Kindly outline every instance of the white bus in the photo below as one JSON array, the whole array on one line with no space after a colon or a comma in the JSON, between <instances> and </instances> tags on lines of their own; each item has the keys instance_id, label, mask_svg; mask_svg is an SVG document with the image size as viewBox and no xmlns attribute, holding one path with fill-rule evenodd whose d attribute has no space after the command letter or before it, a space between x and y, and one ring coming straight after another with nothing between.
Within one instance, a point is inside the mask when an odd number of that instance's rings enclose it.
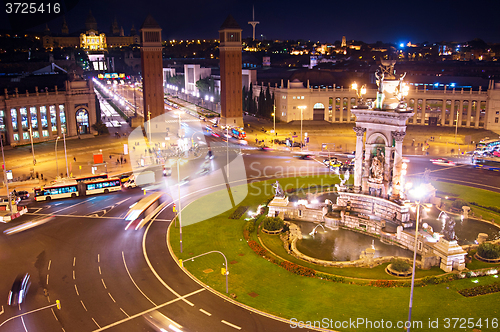
<instances>
[{"instance_id":1,"label":"white bus","mask_svg":"<svg viewBox=\"0 0 500 332\"><path fill-rule=\"evenodd\" d=\"M88 182L84 182L80 185L84 185L85 195L90 195L102 193L107 193L121 190L121 180L118 178L109 178L111 179L100 180Z\"/></svg>"},{"instance_id":2,"label":"white bus","mask_svg":"<svg viewBox=\"0 0 500 332\"><path fill-rule=\"evenodd\" d=\"M43 186L40 188L35 188L34 191L35 201L49 201L53 199L57 199L75 197L79 196L78 188L78 184L75 180L70 182L67 182L56 184L49 186Z\"/></svg>"}]
</instances>

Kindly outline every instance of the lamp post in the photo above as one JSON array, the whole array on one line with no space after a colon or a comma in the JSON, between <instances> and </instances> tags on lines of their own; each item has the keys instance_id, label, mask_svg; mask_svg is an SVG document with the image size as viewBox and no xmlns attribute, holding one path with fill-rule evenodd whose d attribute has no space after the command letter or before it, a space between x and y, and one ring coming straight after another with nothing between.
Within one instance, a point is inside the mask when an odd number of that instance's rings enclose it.
<instances>
[{"instance_id":1,"label":"lamp post","mask_svg":"<svg viewBox=\"0 0 500 332\"><path fill-rule=\"evenodd\" d=\"M56 179L58 175L59 174L58 165L57 150L57 143L60 138L59 135L56 139L55 146L55 151L56 167Z\"/></svg>"},{"instance_id":2,"label":"lamp post","mask_svg":"<svg viewBox=\"0 0 500 332\"><path fill-rule=\"evenodd\" d=\"M68 166L67 153L65 137L65 128L63 131L63 140L64 144L65 158L67 174L67 177L69 177L69 171Z\"/></svg>"},{"instance_id":3,"label":"lamp post","mask_svg":"<svg viewBox=\"0 0 500 332\"><path fill-rule=\"evenodd\" d=\"M459 110L457 110L456 117L455 133L455 144L458 145L457 140L457 135L459 116ZM457 148L458 150L458 147ZM458 151L457 152L458 154Z\"/></svg>"},{"instance_id":4,"label":"lamp post","mask_svg":"<svg viewBox=\"0 0 500 332\"><path fill-rule=\"evenodd\" d=\"M414 243L414 250L412 270L411 287L409 306L409 312L408 321L407 332L410 332L411 323L411 319L413 299L414 286L415 272L416 263L417 247L418 233L418 229L420 214L420 207L425 207L423 208L430 206L427 204L421 203L421 199L425 194L423 187L420 187L410 192L418 199L414 203L409 205L417 209L416 212L416 221Z\"/></svg>"},{"instance_id":5,"label":"lamp post","mask_svg":"<svg viewBox=\"0 0 500 332\"><path fill-rule=\"evenodd\" d=\"M29 129L31 142L31 146L33 159L33 165L37 164L36 163L35 156L34 157L34 152L33 139L32 126L30 125Z\"/></svg>"},{"instance_id":6,"label":"lamp post","mask_svg":"<svg viewBox=\"0 0 500 332\"><path fill-rule=\"evenodd\" d=\"M12 214L12 204L8 183L6 172L5 159L4 155L3 142L3 135L1 135L0 138L1 149L2 151L3 165L2 165L4 177L4 181L6 185L7 194L9 205L9 209Z\"/></svg>"},{"instance_id":7,"label":"lamp post","mask_svg":"<svg viewBox=\"0 0 500 332\"><path fill-rule=\"evenodd\" d=\"M276 121L275 123L276 113L276 107L275 102L274 100L273 107L273 114L272 112L273 120L273 135L274 133L273 142L273 149L275 145L275 137L277 136L276 133L275 125Z\"/></svg>"},{"instance_id":8,"label":"lamp post","mask_svg":"<svg viewBox=\"0 0 500 332\"><path fill-rule=\"evenodd\" d=\"M351 88L355 91L357 96L357 100L358 106L365 106L365 101L364 103L363 97L366 93L366 87L367 86L363 85L360 87L359 88L356 82L353 82L351 86Z\"/></svg>"},{"instance_id":9,"label":"lamp post","mask_svg":"<svg viewBox=\"0 0 500 332\"><path fill-rule=\"evenodd\" d=\"M307 107L305 106L298 106L299 110L300 108L301 114L301 119L300 117L301 123L301 131L300 144L301 152L302 150L303 142L302 144L303 139L302 135L303 123L303 110Z\"/></svg>"}]
</instances>

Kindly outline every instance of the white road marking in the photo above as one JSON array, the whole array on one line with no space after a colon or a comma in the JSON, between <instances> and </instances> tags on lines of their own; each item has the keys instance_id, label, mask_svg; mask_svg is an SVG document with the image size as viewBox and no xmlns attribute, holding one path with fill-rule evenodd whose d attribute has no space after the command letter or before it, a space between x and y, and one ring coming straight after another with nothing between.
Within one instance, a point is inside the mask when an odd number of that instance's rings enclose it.
<instances>
[{"instance_id":1,"label":"white road marking","mask_svg":"<svg viewBox=\"0 0 500 332\"><path fill-rule=\"evenodd\" d=\"M154 306L158 306L150 299L145 295L135 282L132 277L129 271L125 260L124 253L122 250L122 256L124 264L124 265L129 276L131 280L136 287L147 300L151 302Z\"/></svg>"},{"instance_id":2,"label":"white road marking","mask_svg":"<svg viewBox=\"0 0 500 332\"><path fill-rule=\"evenodd\" d=\"M107 289L106 285L103 279L101 278L102 283L105 289Z\"/></svg>"},{"instance_id":3,"label":"white road marking","mask_svg":"<svg viewBox=\"0 0 500 332\"><path fill-rule=\"evenodd\" d=\"M61 209L57 211L53 212L53 214L56 214L64 210L80 205L91 201L95 199L97 197L94 197L89 199L76 204L74 204L65 208Z\"/></svg>"},{"instance_id":4,"label":"white road marking","mask_svg":"<svg viewBox=\"0 0 500 332\"><path fill-rule=\"evenodd\" d=\"M75 265L76 261L76 257L74 257L73 264L73 268Z\"/></svg>"},{"instance_id":5,"label":"white road marking","mask_svg":"<svg viewBox=\"0 0 500 332\"><path fill-rule=\"evenodd\" d=\"M4 308L2 304L2 310L0 311L0 315L4 313Z\"/></svg>"},{"instance_id":6,"label":"white road marking","mask_svg":"<svg viewBox=\"0 0 500 332\"><path fill-rule=\"evenodd\" d=\"M79 294L76 284L74 286L77 294L79 297Z\"/></svg>"},{"instance_id":7,"label":"white road marking","mask_svg":"<svg viewBox=\"0 0 500 332\"><path fill-rule=\"evenodd\" d=\"M128 317L131 317L123 310L120 306L120 310Z\"/></svg>"},{"instance_id":8,"label":"white road marking","mask_svg":"<svg viewBox=\"0 0 500 332\"><path fill-rule=\"evenodd\" d=\"M108 292L109 297L111 298L114 303L116 303L116 302L110 293Z\"/></svg>"},{"instance_id":9,"label":"white road marking","mask_svg":"<svg viewBox=\"0 0 500 332\"><path fill-rule=\"evenodd\" d=\"M48 285L49 283L49 275L47 274L46 284Z\"/></svg>"},{"instance_id":10,"label":"white road marking","mask_svg":"<svg viewBox=\"0 0 500 332\"><path fill-rule=\"evenodd\" d=\"M56 316L54 311L52 307L51 310L57 322L58 320L57 316Z\"/></svg>"},{"instance_id":11,"label":"white road marking","mask_svg":"<svg viewBox=\"0 0 500 332\"><path fill-rule=\"evenodd\" d=\"M21 320L24 328L26 332L28 332L28 331L25 324L24 319L22 318L25 318L21 316Z\"/></svg>"},{"instance_id":12,"label":"white road marking","mask_svg":"<svg viewBox=\"0 0 500 332\"><path fill-rule=\"evenodd\" d=\"M91 319L95 322L94 323L99 327L97 328L101 328L99 324L96 322L94 318Z\"/></svg>"},{"instance_id":13,"label":"white road marking","mask_svg":"<svg viewBox=\"0 0 500 332\"><path fill-rule=\"evenodd\" d=\"M82 300L80 301L85 310L88 311L84 304Z\"/></svg>"},{"instance_id":14,"label":"white road marking","mask_svg":"<svg viewBox=\"0 0 500 332\"><path fill-rule=\"evenodd\" d=\"M99 265L98 270L99 268L99 273L101 276L101 269Z\"/></svg>"},{"instance_id":15,"label":"white road marking","mask_svg":"<svg viewBox=\"0 0 500 332\"><path fill-rule=\"evenodd\" d=\"M211 316L212 314L202 309L199 309L199 311L207 315L207 316Z\"/></svg>"},{"instance_id":16,"label":"white road marking","mask_svg":"<svg viewBox=\"0 0 500 332\"><path fill-rule=\"evenodd\" d=\"M73 269L73 280L77 279L76 278L75 276L75 272Z\"/></svg>"},{"instance_id":17,"label":"white road marking","mask_svg":"<svg viewBox=\"0 0 500 332\"><path fill-rule=\"evenodd\" d=\"M119 205L126 201L130 199L132 197L128 197L130 198L127 198L115 204L115 205Z\"/></svg>"},{"instance_id":18,"label":"white road marking","mask_svg":"<svg viewBox=\"0 0 500 332\"><path fill-rule=\"evenodd\" d=\"M99 253L97 259L98 257L98 263L100 263L100 255Z\"/></svg>"},{"instance_id":19,"label":"white road marking","mask_svg":"<svg viewBox=\"0 0 500 332\"><path fill-rule=\"evenodd\" d=\"M49 260L48 267L48 271L50 271L51 264L51 260Z\"/></svg>"},{"instance_id":20,"label":"white road marking","mask_svg":"<svg viewBox=\"0 0 500 332\"><path fill-rule=\"evenodd\" d=\"M107 329L121 324L128 321L136 318L143 315L161 308L166 306L172 303L174 303L180 300L183 300L188 297L196 294L205 290L204 288L201 288L197 290L185 295L172 300L144 311L136 314L127 318L115 322L101 328L93 331L94 332L99 332ZM172 321L174 323L181 326L173 321Z\"/></svg>"},{"instance_id":21,"label":"white road marking","mask_svg":"<svg viewBox=\"0 0 500 332\"><path fill-rule=\"evenodd\" d=\"M236 329L241 330L241 327L238 326L230 323L224 320L221 320L221 322Z\"/></svg>"}]
</instances>

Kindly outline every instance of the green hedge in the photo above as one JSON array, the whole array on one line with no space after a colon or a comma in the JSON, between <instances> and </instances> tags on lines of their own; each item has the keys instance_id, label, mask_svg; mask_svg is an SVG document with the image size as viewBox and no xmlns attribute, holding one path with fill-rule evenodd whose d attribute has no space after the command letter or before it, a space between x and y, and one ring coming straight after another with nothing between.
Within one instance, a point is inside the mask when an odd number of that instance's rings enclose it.
<instances>
[{"instance_id":1,"label":"green hedge","mask_svg":"<svg viewBox=\"0 0 500 332\"><path fill-rule=\"evenodd\" d=\"M500 258L500 245L496 244L488 243L483 243L478 247L477 254L480 256L487 259L495 259Z\"/></svg>"},{"instance_id":2,"label":"green hedge","mask_svg":"<svg viewBox=\"0 0 500 332\"><path fill-rule=\"evenodd\" d=\"M399 259L392 259L391 262L391 269L398 272L406 272L410 270L411 266L409 263L403 260Z\"/></svg>"},{"instance_id":3,"label":"green hedge","mask_svg":"<svg viewBox=\"0 0 500 332\"><path fill-rule=\"evenodd\" d=\"M229 217L229 219L240 219L243 214L247 211L248 207L249 206L238 206L231 214Z\"/></svg>"},{"instance_id":4,"label":"green hedge","mask_svg":"<svg viewBox=\"0 0 500 332\"><path fill-rule=\"evenodd\" d=\"M265 217L263 221L263 228L269 231L276 231L282 229L284 225L284 221L281 218L277 217Z\"/></svg>"}]
</instances>

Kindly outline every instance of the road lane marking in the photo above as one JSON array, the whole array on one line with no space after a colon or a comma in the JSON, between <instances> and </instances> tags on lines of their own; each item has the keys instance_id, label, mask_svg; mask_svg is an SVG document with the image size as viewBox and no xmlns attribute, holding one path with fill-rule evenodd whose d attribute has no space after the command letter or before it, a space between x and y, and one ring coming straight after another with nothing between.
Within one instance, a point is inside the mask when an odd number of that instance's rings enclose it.
<instances>
[{"instance_id":1,"label":"road lane marking","mask_svg":"<svg viewBox=\"0 0 500 332\"><path fill-rule=\"evenodd\" d=\"M101 269L99 265L98 270L99 268L99 273L101 276Z\"/></svg>"},{"instance_id":2,"label":"road lane marking","mask_svg":"<svg viewBox=\"0 0 500 332\"><path fill-rule=\"evenodd\" d=\"M145 298L155 306L158 306L150 299L148 298L138 286L133 279L129 271L125 260L124 253L122 250L122 256L124 265L129 276L129 277L135 286Z\"/></svg>"},{"instance_id":3,"label":"road lane marking","mask_svg":"<svg viewBox=\"0 0 500 332\"><path fill-rule=\"evenodd\" d=\"M109 297L111 298L114 303L116 303L116 302L110 293L108 292Z\"/></svg>"},{"instance_id":4,"label":"road lane marking","mask_svg":"<svg viewBox=\"0 0 500 332\"><path fill-rule=\"evenodd\" d=\"M2 304L2 311L1 309L0 314L1 316L4 312L4 308Z\"/></svg>"},{"instance_id":5,"label":"road lane marking","mask_svg":"<svg viewBox=\"0 0 500 332\"><path fill-rule=\"evenodd\" d=\"M221 322L236 329L241 330L241 327L238 326L228 322L224 320L221 320Z\"/></svg>"},{"instance_id":6,"label":"road lane marking","mask_svg":"<svg viewBox=\"0 0 500 332\"><path fill-rule=\"evenodd\" d=\"M80 301L86 312L87 311L88 311L84 304L82 300Z\"/></svg>"},{"instance_id":7,"label":"road lane marking","mask_svg":"<svg viewBox=\"0 0 500 332\"><path fill-rule=\"evenodd\" d=\"M76 284L74 286L77 294L79 297L79 294Z\"/></svg>"},{"instance_id":8,"label":"road lane marking","mask_svg":"<svg viewBox=\"0 0 500 332\"><path fill-rule=\"evenodd\" d=\"M76 257L74 257L73 264L73 268L75 265L76 261Z\"/></svg>"},{"instance_id":9,"label":"road lane marking","mask_svg":"<svg viewBox=\"0 0 500 332\"><path fill-rule=\"evenodd\" d=\"M55 214L56 214L60 212L61 211L77 206L91 201L95 199L97 197L94 197L76 204L74 204L65 208L58 210L52 213Z\"/></svg>"},{"instance_id":10,"label":"road lane marking","mask_svg":"<svg viewBox=\"0 0 500 332\"><path fill-rule=\"evenodd\" d=\"M102 283L105 289L107 289L106 285L103 279L101 278Z\"/></svg>"},{"instance_id":11,"label":"road lane marking","mask_svg":"<svg viewBox=\"0 0 500 332\"><path fill-rule=\"evenodd\" d=\"M100 263L100 255L99 253L97 259L98 257L98 263Z\"/></svg>"},{"instance_id":12,"label":"road lane marking","mask_svg":"<svg viewBox=\"0 0 500 332\"><path fill-rule=\"evenodd\" d=\"M57 322L58 320L57 316L56 316L54 311L52 307L51 310Z\"/></svg>"},{"instance_id":13,"label":"road lane marking","mask_svg":"<svg viewBox=\"0 0 500 332\"><path fill-rule=\"evenodd\" d=\"M98 324L94 318L91 319L95 322L94 323L99 327L97 328L101 328L99 324Z\"/></svg>"},{"instance_id":14,"label":"road lane marking","mask_svg":"<svg viewBox=\"0 0 500 332\"><path fill-rule=\"evenodd\" d=\"M199 309L199 311L207 315L207 316L211 316L212 314L202 309Z\"/></svg>"},{"instance_id":15,"label":"road lane marking","mask_svg":"<svg viewBox=\"0 0 500 332\"><path fill-rule=\"evenodd\" d=\"M46 285L50 284L49 283L49 274L47 274Z\"/></svg>"},{"instance_id":16,"label":"road lane marking","mask_svg":"<svg viewBox=\"0 0 500 332\"><path fill-rule=\"evenodd\" d=\"M73 270L73 280L75 280L76 279L75 274L75 270Z\"/></svg>"},{"instance_id":17,"label":"road lane marking","mask_svg":"<svg viewBox=\"0 0 500 332\"><path fill-rule=\"evenodd\" d=\"M21 316L21 320L24 328L26 332L28 332L28 331L25 324L24 319L22 318L25 318Z\"/></svg>"},{"instance_id":18,"label":"road lane marking","mask_svg":"<svg viewBox=\"0 0 500 332\"><path fill-rule=\"evenodd\" d=\"M48 265L48 271L50 271L51 264L51 260L49 260Z\"/></svg>"},{"instance_id":19,"label":"road lane marking","mask_svg":"<svg viewBox=\"0 0 500 332\"><path fill-rule=\"evenodd\" d=\"M128 317L131 317L123 310L120 306L120 310Z\"/></svg>"},{"instance_id":20,"label":"road lane marking","mask_svg":"<svg viewBox=\"0 0 500 332\"><path fill-rule=\"evenodd\" d=\"M136 314L127 318L120 320L103 327L93 331L94 332L99 332L121 324L125 322L129 321L138 317L156 310L176 302L180 300L184 300L186 298L201 292L205 290L205 288L201 288L197 290L183 296L174 299L152 308Z\"/></svg>"}]
</instances>

